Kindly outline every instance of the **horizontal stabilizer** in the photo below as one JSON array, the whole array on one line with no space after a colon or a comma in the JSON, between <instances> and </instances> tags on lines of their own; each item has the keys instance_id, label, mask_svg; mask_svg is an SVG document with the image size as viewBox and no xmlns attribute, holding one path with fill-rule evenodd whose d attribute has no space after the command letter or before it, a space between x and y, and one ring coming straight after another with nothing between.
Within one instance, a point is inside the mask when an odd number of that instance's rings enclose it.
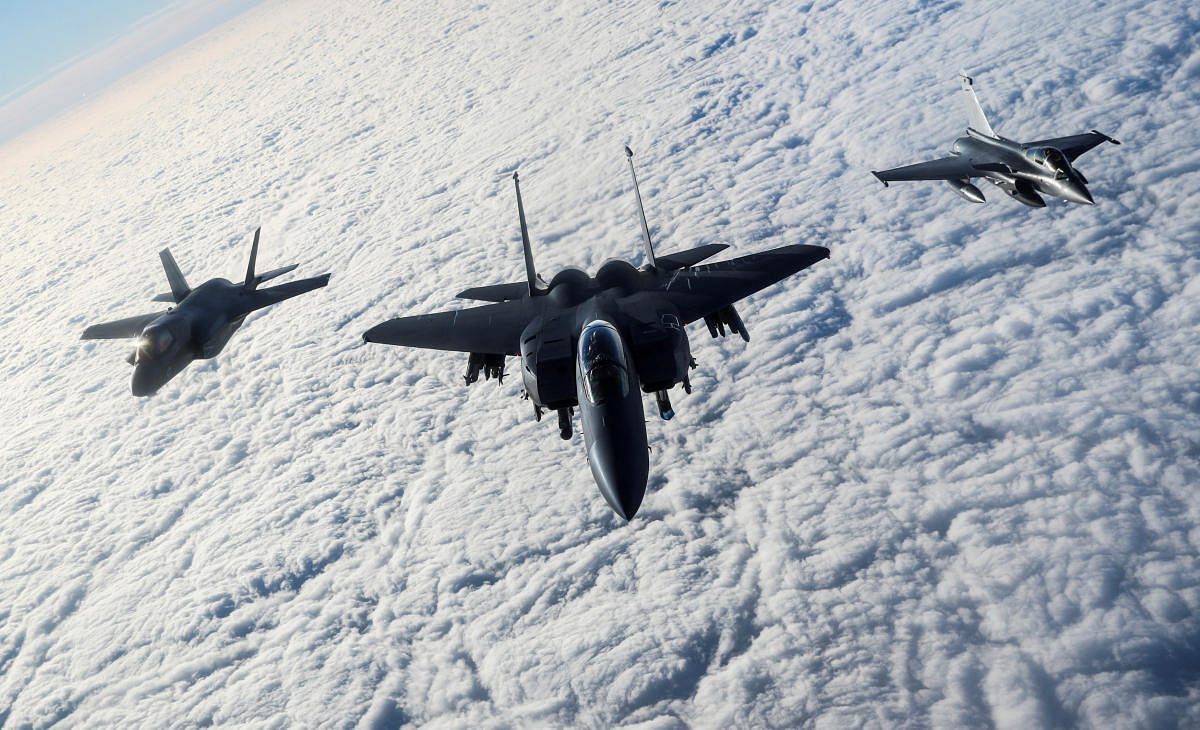
<instances>
[{"instance_id":1,"label":"horizontal stabilizer","mask_svg":"<svg viewBox=\"0 0 1200 730\"><path fill-rule=\"evenodd\" d=\"M728 244L707 244L685 251L657 257L655 262L659 268L670 271L690 267L728 248Z\"/></svg>"},{"instance_id":2,"label":"horizontal stabilizer","mask_svg":"<svg viewBox=\"0 0 1200 730\"><path fill-rule=\"evenodd\" d=\"M177 303L174 294L170 292L156 294L150 301L170 303Z\"/></svg>"},{"instance_id":3,"label":"horizontal stabilizer","mask_svg":"<svg viewBox=\"0 0 1200 730\"><path fill-rule=\"evenodd\" d=\"M148 314L139 315L115 321L98 324L87 327L83 333L81 339L125 339L139 336L146 326L167 312L157 312Z\"/></svg>"},{"instance_id":4,"label":"horizontal stabilizer","mask_svg":"<svg viewBox=\"0 0 1200 730\"><path fill-rule=\"evenodd\" d=\"M529 293L529 285L525 282L517 282L468 288L457 294L456 298L493 302L500 302L522 298Z\"/></svg>"},{"instance_id":5,"label":"horizontal stabilizer","mask_svg":"<svg viewBox=\"0 0 1200 730\"><path fill-rule=\"evenodd\" d=\"M283 267L267 272L261 274L257 274L254 278L256 285L290 272L297 268L298 264L294 264Z\"/></svg>"},{"instance_id":6,"label":"horizontal stabilizer","mask_svg":"<svg viewBox=\"0 0 1200 730\"><path fill-rule=\"evenodd\" d=\"M319 276L287 283L264 289L257 290L245 295L251 299L250 311L260 309L313 290L327 286L331 274L327 273Z\"/></svg>"}]
</instances>

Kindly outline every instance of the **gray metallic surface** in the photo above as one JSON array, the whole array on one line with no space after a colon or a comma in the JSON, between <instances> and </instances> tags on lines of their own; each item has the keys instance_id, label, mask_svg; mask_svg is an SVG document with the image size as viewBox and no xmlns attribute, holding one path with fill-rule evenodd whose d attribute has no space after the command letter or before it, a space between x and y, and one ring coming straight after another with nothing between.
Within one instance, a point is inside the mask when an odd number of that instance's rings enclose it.
<instances>
[{"instance_id":1,"label":"gray metallic surface","mask_svg":"<svg viewBox=\"0 0 1200 730\"><path fill-rule=\"evenodd\" d=\"M968 110L969 123L965 137L956 138L949 157L871 173L886 186L892 181L945 180L963 198L972 202L984 202L983 194L969 181L977 176L986 179L1015 200L1031 207L1045 207L1043 195L1085 205L1094 204L1086 179L1072 164L1083 153L1103 142L1118 144L1117 140L1094 130L1085 134L1021 143L997 135L984 116L973 89L973 81L963 73L961 77Z\"/></svg>"},{"instance_id":2,"label":"gray metallic surface","mask_svg":"<svg viewBox=\"0 0 1200 730\"><path fill-rule=\"evenodd\" d=\"M250 312L327 285L329 274L258 290L259 283L292 270L294 265L255 276L254 269L258 239L256 231L245 283L235 284L225 279L212 279L193 289L189 288L168 250L163 249L160 255L177 306L166 311L90 326L83 332L82 339L139 338L131 360L134 370L131 380L131 393L136 396L152 395L194 360L211 358L220 353Z\"/></svg>"},{"instance_id":3,"label":"gray metallic surface","mask_svg":"<svg viewBox=\"0 0 1200 730\"><path fill-rule=\"evenodd\" d=\"M467 288L459 296L495 302L484 306L387 320L363 333L367 342L469 353L465 382L470 385L480 377L503 379L505 356L517 355L525 395L532 403L535 417L540 420L544 409L557 411L561 437L570 439L572 410L579 408L587 455L597 486L612 509L624 519L632 518L645 494L649 462L641 392L654 393L659 404L668 404L667 391L680 384L690 393L689 370L694 367L685 327L704 319L713 338L729 331L750 339L733 303L828 257L828 248L798 244L707 265L698 264L727 247L716 243L656 258L646 229L642 229L648 264L640 269L625 261L609 260L592 276L578 269L563 269L544 287L534 287L532 259L517 175L513 174L529 282ZM629 375L628 389L621 397L598 403L587 398L580 342L588 327L600 321L615 331ZM671 407L656 408L664 419L673 415Z\"/></svg>"}]
</instances>

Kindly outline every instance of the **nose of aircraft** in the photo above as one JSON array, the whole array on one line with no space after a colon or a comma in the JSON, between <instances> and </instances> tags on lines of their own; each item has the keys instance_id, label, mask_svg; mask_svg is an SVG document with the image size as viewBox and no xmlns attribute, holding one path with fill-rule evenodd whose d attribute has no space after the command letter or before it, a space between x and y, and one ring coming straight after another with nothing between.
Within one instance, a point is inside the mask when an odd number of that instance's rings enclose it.
<instances>
[{"instance_id":1,"label":"nose of aircraft","mask_svg":"<svg viewBox=\"0 0 1200 730\"><path fill-rule=\"evenodd\" d=\"M1093 197L1085 186L1077 181L1073 181L1068 187L1068 200L1081 204L1094 205L1094 201Z\"/></svg>"},{"instance_id":2,"label":"nose of aircraft","mask_svg":"<svg viewBox=\"0 0 1200 730\"><path fill-rule=\"evenodd\" d=\"M643 447L640 457L635 453L619 455L612 450L604 448L598 441L592 445L589 461L594 478L607 503L621 518L627 521L631 520L639 509L645 494L648 474L648 454Z\"/></svg>"},{"instance_id":3,"label":"nose of aircraft","mask_svg":"<svg viewBox=\"0 0 1200 730\"><path fill-rule=\"evenodd\" d=\"M154 394L161 387L160 379L156 370L147 364L140 364L135 367L131 380L131 391L134 396L142 397Z\"/></svg>"}]
</instances>

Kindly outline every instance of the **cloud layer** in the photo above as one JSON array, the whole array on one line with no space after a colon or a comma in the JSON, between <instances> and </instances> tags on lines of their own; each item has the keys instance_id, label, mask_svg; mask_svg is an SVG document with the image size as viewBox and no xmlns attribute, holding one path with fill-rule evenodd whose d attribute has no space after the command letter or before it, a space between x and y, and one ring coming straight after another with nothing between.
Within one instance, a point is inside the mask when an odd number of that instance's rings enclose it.
<instances>
[{"instance_id":1,"label":"cloud layer","mask_svg":"<svg viewBox=\"0 0 1200 730\"><path fill-rule=\"evenodd\" d=\"M0 147L0 230L5 230L0 309L0 719L16 726L182 724L720 726L1186 726L1200 723L1200 479L1199 130L1200 15L1180 4L1120 2L1080 12L1029 2L963 6L613 3L585 10L555 3L351 4L318 1L266 4L39 135L37 147ZM443 310L463 287L523 278L510 173L518 167L540 272L640 255L640 232L620 146L636 150L651 230L662 252L723 241L741 253L798 242L831 246L833 258L739 306L754 340L711 340L701 328L690 333L700 367L672 422L650 421L652 478L643 510L626 527L594 489L578 437L561 443L552 422L536 423L515 379L463 388L464 356L363 345L360 332L392 315ZM260 266L334 272L330 287L252 316L219 358L194 365L150 400L129 396L124 343L78 341L85 324L151 310L164 281L155 252L168 244L191 281L238 275L261 222ZM1099 205L1030 210L999 197L975 207L934 182L879 187L866 171L940 155L966 125L953 74L965 65L998 132L1024 140L1098 129L1125 141L1080 158Z\"/></svg>"}]
</instances>

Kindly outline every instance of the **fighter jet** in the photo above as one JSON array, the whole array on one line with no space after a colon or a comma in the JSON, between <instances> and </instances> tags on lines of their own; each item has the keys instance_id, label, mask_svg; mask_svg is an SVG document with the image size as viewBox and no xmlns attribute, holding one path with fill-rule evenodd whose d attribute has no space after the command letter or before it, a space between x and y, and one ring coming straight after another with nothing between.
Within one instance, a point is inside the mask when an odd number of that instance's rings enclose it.
<instances>
[{"instance_id":1,"label":"fighter jet","mask_svg":"<svg viewBox=\"0 0 1200 730\"><path fill-rule=\"evenodd\" d=\"M292 271L298 265L294 264L260 274L254 272L260 232L259 228L255 233L244 283L236 284L224 279L211 279L194 289L190 288L168 249L162 249L160 256L171 291L154 297L152 301L171 302L177 305L166 310L90 326L82 333L82 339L113 339L138 338L136 348L126 360L134 366L131 387L133 396L147 396L156 392L193 360L212 358L220 352L249 313L327 285L330 275L325 274L264 289L257 288L261 283Z\"/></svg>"},{"instance_id":2,"label":"fighter jet","mask_svg":"<svg viewBox=\"0 0 1200 730\"><path fill-rule=\"evenodd\" d=\"M703 319L712 338L730 331L749 341L749 334L733 303L828 257L830 251L819 246L793 245L706 265L696 265L728 247L713 243L669 255L655 256L630 151L626 147L644 242L645 264L639 269L627 261L610 259L592 276L574 267L560 272L546 284L535 270L517 173L513 173L527 281L470 288L456 295L460 298L492 302L484 306L388 320L368 330L362 337L369 342L469 353L464 380L469 387L480 377L504 379L506 356L518 356L525 397L532 402L534 417L540 421L545 409L557 411L560 437L571 439L573 410L579 408L586 452L593 477L609 506L625 521L633 518L645 495L649 466L647 434L641 392L654 393L660 417L670 419L674 414L667 392L678 383L690 394L689 369L696 367L685 331L686 325Z\"/></svg>"},{"instance_id":3,"label":"fighter jet","mask_svg":"<svg viewBox=\"0 0 1200 730\"><path fill-rule=\"evenodd\" d=\"M872 173L886 188L891 181L926 180L944 180L965 200L977 203L986 202L983 193L969 181L976 176L985 178L1016 200L1030 207L1046 207L1042 194L1092 206L1094 200L1087 188L1087 178L1071 164L1081 155L1105 141L1120 145L1117 140L1095 130L1078 135L1021 143L999 136L989 124L973 89L973 79L962 70L959 77L967 107L969 123L966 136L956 139L948 157Z\"/></svg>"}]
</instances>

